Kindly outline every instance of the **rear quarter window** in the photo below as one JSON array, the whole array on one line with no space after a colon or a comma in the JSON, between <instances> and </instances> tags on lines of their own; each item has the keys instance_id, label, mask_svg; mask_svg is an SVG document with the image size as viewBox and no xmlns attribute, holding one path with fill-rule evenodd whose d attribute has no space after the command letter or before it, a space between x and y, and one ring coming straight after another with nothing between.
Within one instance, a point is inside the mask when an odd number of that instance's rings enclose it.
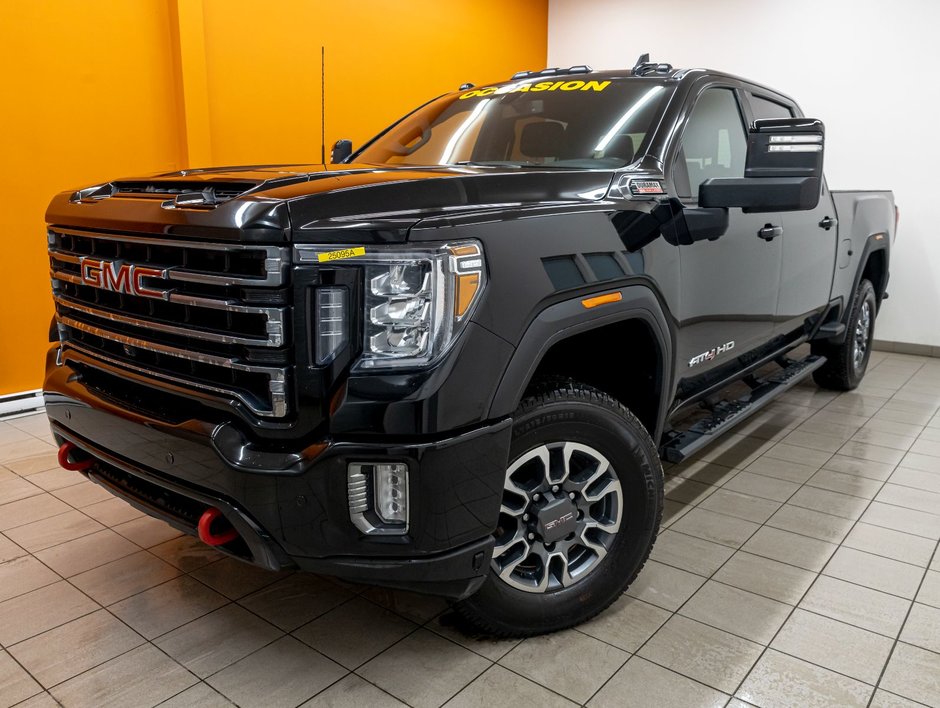
<instances>
[{"instance_id":1,"label":"rear quarter window","mask_svg":"<svg viewBox=\"0 0 940 708\"><path fill-rule=\"evenodd\" d=\"M749 93L748 100L754 120L766 119L787 118L795 117L793 111L790 107L771 99Z\"/></svg>"}]
</instances>

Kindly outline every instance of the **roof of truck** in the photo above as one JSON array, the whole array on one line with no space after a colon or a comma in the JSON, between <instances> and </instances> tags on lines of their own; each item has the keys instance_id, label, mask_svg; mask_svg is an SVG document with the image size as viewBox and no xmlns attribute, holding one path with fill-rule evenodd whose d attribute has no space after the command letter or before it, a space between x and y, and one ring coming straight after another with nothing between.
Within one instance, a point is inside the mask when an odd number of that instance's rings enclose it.
<instances>
[{"instance_id":1,"label":"roof of truck","mask_svg":"<svg viewBox=\"0 0 940 708\"><path fill-rule=\"evenodd\" d=\"M705 76L719 77L742 82L755 86L795 103L788 95L754 80L722 71L705 68L675 68L669 63L641 62L631 68L620 68L596 70L587 65L575 65L567 68L555 67L532 71L526 70L517 72L507 80L476 86L468 83L461 86L460 91L480 91L525 83L537 83L541 80L555 83L581 81L585 83L594 82L628 80L649 82L676 83L686 80L693 81Z\"/></svg>"},{"instance_id":2,"label":"roof of truck","mask_svg":"<svg viewBox=\"0 0 940 708\"><path fill-rule=\"evenodd\" d=\"M796 105L790 96L757 81L723 71L703 68L675 68L670 64L666 64L640 61L632 68L594 70L586 64L579 64L565 68L553 67L536 71L518 71L506 80L475 86L470 82L460 86L461 99L497 93L514 93L527 84L534 86L540 85L539 90L551 90L558 88L565 90L580 88L587 91L591 85L596 90L602 90L597 86L607 81L638 81L676 85L695 81L703 77L712 77L745 83L763 90ZM580 82L582 86L574 87L573 82ZM550 83L551 87L544 87L544 83Z\"/></svg>"}]
</instances>

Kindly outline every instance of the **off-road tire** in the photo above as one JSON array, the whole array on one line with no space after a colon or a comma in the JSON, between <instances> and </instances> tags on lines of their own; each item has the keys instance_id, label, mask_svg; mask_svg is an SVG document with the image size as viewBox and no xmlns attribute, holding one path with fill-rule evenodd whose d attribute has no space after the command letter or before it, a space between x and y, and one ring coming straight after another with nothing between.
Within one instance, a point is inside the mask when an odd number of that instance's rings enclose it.
<instances>
[{"instance_id":1,"label":"off-road tire","mask_svg":"<svg viewBox=\"0 0 940 708\"><path fill-rule=\"evenodd\" d=\"M510 452L510 464L543 445L556 445L561 442L587 446L606 457L623 493L619 529L609 537L609 549L592 570L571 585L539 592L528 592L518 589L492 572L475 595L456 604L457 610L472 624L487 634L506 637L523 637L556 631L579 624L598 614L614 602L635 579L647 560L658 532L663 506L663 474L657 450L646 429L632 413L609 395L593 387L572 381L554 378L532 388L515 413Z\"/></svg>"},{"instance_id":2,"label":"off-road tire","mask_svg":"<svg viewBox=\"0 0 940 708\"><path fill-rule=\"evenodd\" d=\"M870 357L874 331L874 321L877 310L877 301L873 285L870 281L862 278L856 291L847 323L848 330L844 341L840 344L832 344L825 342L813 343L813 354L821 354L827 357L827 362L813 373L814 380L821 387L833 390L846 391L855 389L861 382L865 374ZM864 351L860 359L856 359L856 346L867 306L868 325L863 337Z\"/></svg>"}]
</instances>

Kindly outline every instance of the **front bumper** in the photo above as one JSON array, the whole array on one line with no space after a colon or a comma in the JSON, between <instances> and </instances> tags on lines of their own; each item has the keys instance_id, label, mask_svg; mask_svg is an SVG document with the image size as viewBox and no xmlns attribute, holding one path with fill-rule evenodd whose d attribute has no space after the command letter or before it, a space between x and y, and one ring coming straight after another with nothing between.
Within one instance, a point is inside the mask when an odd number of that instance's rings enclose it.
<instances>
[{"instance_id":1,"label":"front bumper","mask_svg":"<svg viewBox=\"0 0 940 708\"><path fill-rule=\"evenodd\" d=\"M269 569L293 567L355 580L461 598L473 593L483 581L488 570L508 454L511 421L507 419L442 439L407 442L331 442L298 449L263 450L248 442L233 425L192 421L169 423L117 407L86 388L62 366L51 371L45 384L46 409L58 442L69 441L97 461L86 473L90 478L147 513L195 536L199 515L210 507L218 508L240 536L219 549ZM406 536L371 536L363 535L350 521L347 494L347 463L379 460L402 461L409 463L411 520Z\"/></svg>"}]
</instances>

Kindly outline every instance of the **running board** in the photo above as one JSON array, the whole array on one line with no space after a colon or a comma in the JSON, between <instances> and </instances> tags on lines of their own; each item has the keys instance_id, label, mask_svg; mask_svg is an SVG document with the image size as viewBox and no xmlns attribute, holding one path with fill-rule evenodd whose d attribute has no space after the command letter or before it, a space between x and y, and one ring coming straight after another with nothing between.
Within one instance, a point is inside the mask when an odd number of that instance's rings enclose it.
<instances>
[{"instance_id":1,"label":"running board","mask_svg":"<svg viewBox=\"0 0 940 708\"><path fill-rule=\"evenodd\" d=\"M723 433L746 418L755 413L823 365L827 361L824 356L811 355L802 360L790 362L778 372L764 379L757 380L752 386L752 393L747 397L732 401L721 401L714 407L712 417L699 421L686 431L674 432L661 449L661 456L669 462L678 463L715 440Z\"/></svg>"}]
</instances>

